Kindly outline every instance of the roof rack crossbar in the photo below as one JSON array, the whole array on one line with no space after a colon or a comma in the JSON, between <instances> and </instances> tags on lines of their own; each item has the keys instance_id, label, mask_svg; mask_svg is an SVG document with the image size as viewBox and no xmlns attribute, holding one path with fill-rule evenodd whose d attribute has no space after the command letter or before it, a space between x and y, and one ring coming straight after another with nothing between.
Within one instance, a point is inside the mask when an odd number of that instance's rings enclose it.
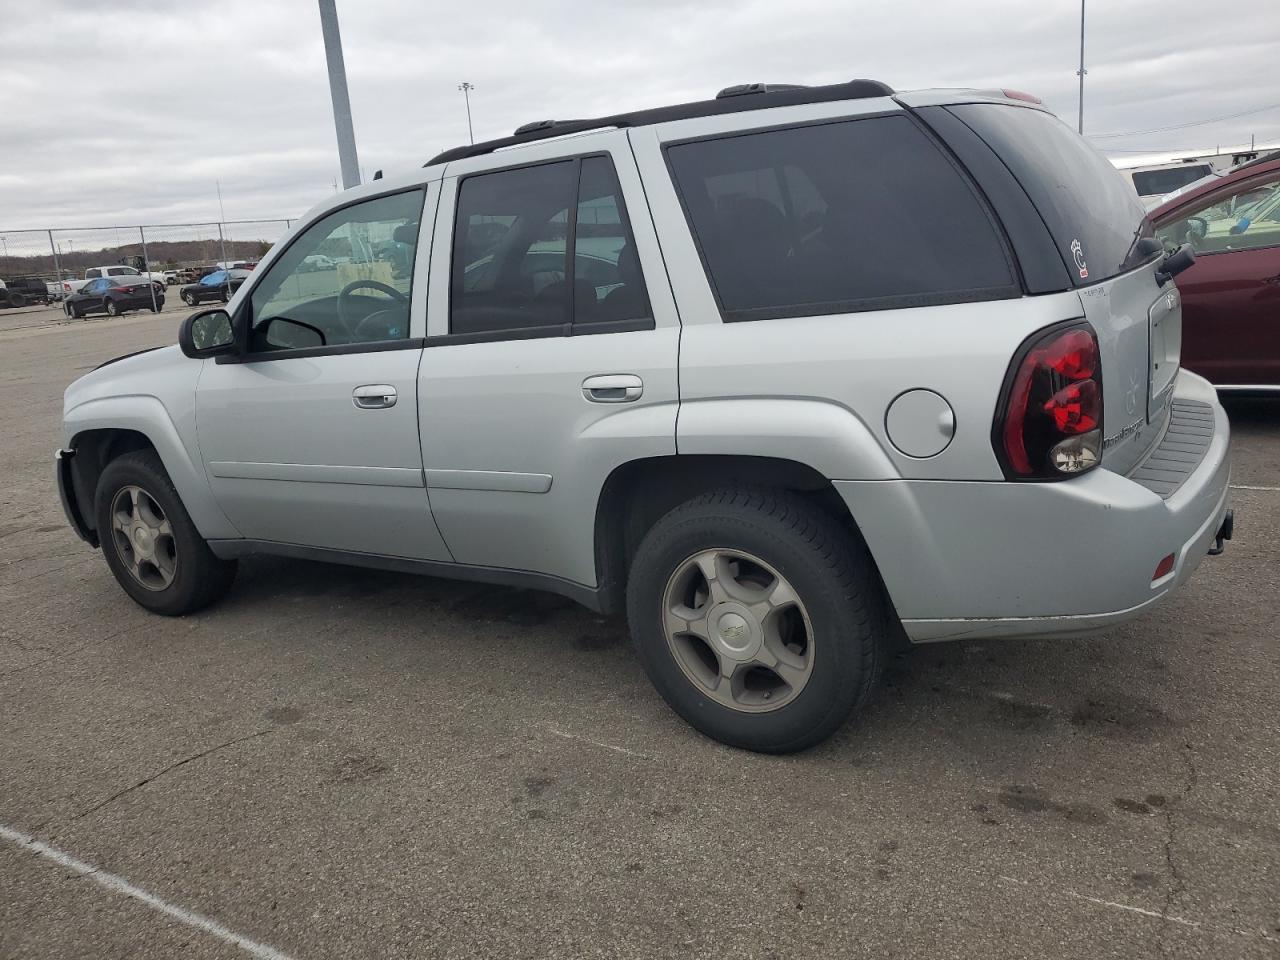
<instances>
[{"instance_id":1,"label":"roof rack crossbar","mask_svg":"<svg viewBox=\"0 0 1280 960\"><path fill-rule=\"evenodd\" d=\"M560 121L544 120L522 125L511 136L446 150L429 160L426 166L487 154L507 147L604 128L622 128L766 108L845 100L892 96L894 92L887 84L872 80L853 80L845 83L811 87L782 84L746 84L725 88L713 99L650 109L600 118Z\"/></svg>"}]
</instances>

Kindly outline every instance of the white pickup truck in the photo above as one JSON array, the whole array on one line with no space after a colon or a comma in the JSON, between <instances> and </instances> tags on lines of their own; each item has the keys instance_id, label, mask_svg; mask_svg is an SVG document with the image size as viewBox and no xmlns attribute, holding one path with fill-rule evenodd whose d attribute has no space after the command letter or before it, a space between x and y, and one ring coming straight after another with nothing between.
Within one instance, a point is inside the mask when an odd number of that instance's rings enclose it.
<instances>
[{"instance_id":1,"label":"white pickup truck","mask_svg":"<svg viewBox=\"0 0 1280 960\"><path fill-rule=\"evenodd\" d=\"M87 268L83 279L68 278L62 282L64 298L79 291L89 281L103 277L127 276L132 277L145 277L155 282L165 284L165 279L163 273L142 271L132 266L120 264L114 264Z\"/></svg>"}]
</instances>

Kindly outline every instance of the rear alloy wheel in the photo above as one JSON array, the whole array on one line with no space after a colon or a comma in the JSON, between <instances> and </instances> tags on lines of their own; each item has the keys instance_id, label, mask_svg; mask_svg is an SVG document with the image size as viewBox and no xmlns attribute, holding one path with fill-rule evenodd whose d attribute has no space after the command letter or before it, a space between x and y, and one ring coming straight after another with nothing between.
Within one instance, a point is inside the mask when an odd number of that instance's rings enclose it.
<instances>
[{"instance_id":1,"label":"rear alloy wheel","mask_svg":"<svg viewBox=\"0 0 1280 960\"><path fill-rule=\"evenodd\" d=\"M763 488L736 488L711 492L675 508L648 530L632 561L627 590L628 619L639 657L650 679L669 705L697 730L726 744L763 752L783 753L806 749L831 735L875 691L886 650L886 607L871 556L837 519L795 492Z\"/></svg>"},{"instance_id":2,"label":"rear alloy wheel","mask_svg":"<svg viewBox=\"0 0 1280 960\"><path fill-rule=\"evenodd\" d=\"M113 299L108 298L106 302L106 313L112 317L119 317L121 312Z\"/></svg>"},{"instance_id":3,"label":"rear alloy wheel","mask_svg":"<svg viewBox=\"0 0 1280 960\"><path fill-rule=\"evenodd\" d=\"M708 697L729 708L750 713L781 709L803 690L812 672L815 656L813 630L807 611L789 582L765 561L738 550L715 548L691 556L673 572L662 600L666 616L664 631L670 652L689 680L702 687Z\"/></svg>"}]
</instances>

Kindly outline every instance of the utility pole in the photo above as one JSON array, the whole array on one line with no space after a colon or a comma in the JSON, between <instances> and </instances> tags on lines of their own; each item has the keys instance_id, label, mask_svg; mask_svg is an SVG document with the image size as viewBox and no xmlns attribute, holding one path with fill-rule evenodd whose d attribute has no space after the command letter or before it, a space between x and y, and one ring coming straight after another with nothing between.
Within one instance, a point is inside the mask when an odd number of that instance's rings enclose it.
<instances>
[{"instance_id":1,"label":"utility pole","mask_svg":"<svg viewBox=\"0 0 1280 960\"><path fill-rule=\"evenodd\" d=\"M1085 63L1085 0L1081 0L1080 43L1080 60L1078 73L1079 81L1078 124L1078 133L1083 135L1083 103L1084 79L1086 74Z\"/></svg>"},{"instance_id":2,"label":"utility pole","mask_svg":"<svg viewBox=\"0 0 1280 960\"><path fill-rule=\"evenodd\" d=\"M464 93L464 98L466 102L466 109L470 144L474 145L474 136L472 128L472 123L471 114L469 106L469 92L476 88L469 82L464 82L459 85L457 89Z\"/></svg>"},{"instance_id":3,"label":"utility pole","mask_svg":"<svg viewBox=\"0 0 1280 960\"><path fill-rule=\"evenodd\" d=\"M338 149L344 190L360 184L359 166L358 161L335 0L318 0L326 55Z\"/></svg>"}]
</instances>

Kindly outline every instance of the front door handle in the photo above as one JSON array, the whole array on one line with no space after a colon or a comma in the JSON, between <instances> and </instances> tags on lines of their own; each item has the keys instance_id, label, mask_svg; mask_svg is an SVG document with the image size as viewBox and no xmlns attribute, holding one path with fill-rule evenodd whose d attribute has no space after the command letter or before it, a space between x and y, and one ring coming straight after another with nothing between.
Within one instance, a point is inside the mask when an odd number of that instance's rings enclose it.
<instances>
[{"instance_id":1,"label":"front door handle","mask_svg":"<svg viewBox=\"0 0 1280 960\"><path fill-rule=\"evenodd\" d=\"M398 396L396 389L392 386L387 384L360 385L354 389L352 394L353 404L360 409L383 409L395 406Z\"/></svg>"},{"instance_id":2,"label":"front door handle","mask_svg":"<svg viewBox=\"0 0 1280 960\"><path fill-rule=\"evenodd\" d=\"M639 376L628 374L613 374L588 377L582 384L583 395L589 401L599 403L620 403L633 402L643 395L643 381Z\"/></svg>"}]
</instances>

